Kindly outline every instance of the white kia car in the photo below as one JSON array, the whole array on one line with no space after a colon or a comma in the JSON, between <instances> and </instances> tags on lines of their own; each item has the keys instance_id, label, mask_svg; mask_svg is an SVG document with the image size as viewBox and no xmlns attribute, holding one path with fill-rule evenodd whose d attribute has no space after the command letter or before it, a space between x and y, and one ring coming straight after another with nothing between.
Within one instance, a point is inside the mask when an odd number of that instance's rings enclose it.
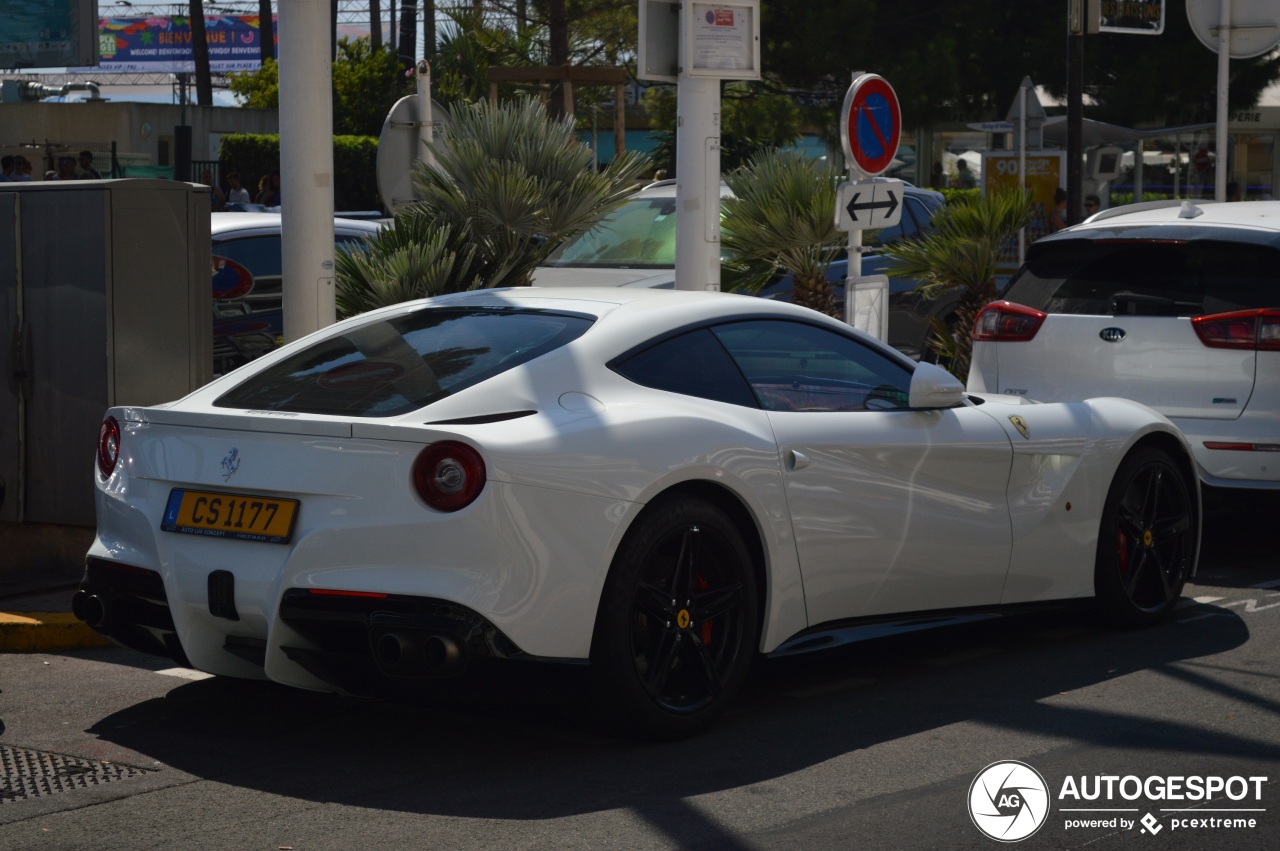
<instances>
[{"instance_id":1,"label":"white kia car","mask_svg":"<svg viewBox=\"0 0 1280 851\"><path fill-rule=\"evenodd\" d=\"M1188 439L1202 483L1223 488L1280 489L1280 202L1217 203L1173 201L1131 205L1101 212L1079 225L1035 242L1001 301L987 306L976 319L969 388L1051 402L1113 395L1143 402L1168 417Z\"/></svg>"},{"instance_id":2,"label":"white kia car","mask_svg":"<svg viewBox=\"0 0 1280 851\"><path fill-rule=\"evenodd\" d=\"M611 716L648 735L681 736L709 724L738 690L756 653L786 655L993 610L1096 599L1119 621L1150 624L1169 612L1197 562L1201 503L1186 444L1167 420L1142 405L1119 399L1037 405L1010 398L975 398L939 366L919 363L838 321L789 304L730 294L649 289L519 289L475 291L396 305L346 320L264 355L173 404L108 410L97 446L97 532L74 611L104 635L212 673L352 694L371 694L517 660L546 665L589 662Z\"/></svg>"}]
</instances>

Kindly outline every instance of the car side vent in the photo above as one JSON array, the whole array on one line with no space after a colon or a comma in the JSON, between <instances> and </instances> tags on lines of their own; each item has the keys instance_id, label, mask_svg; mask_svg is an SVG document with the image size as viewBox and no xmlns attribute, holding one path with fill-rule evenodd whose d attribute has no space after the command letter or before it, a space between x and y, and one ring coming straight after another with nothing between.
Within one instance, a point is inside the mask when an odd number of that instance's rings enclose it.
<instances>
[{"instance_id":1,"label":"car side vent","mask_svg":"<svg viewBox=\"0 0 1280 851\"><path fill-rule=\"evenodd\" d=\"M1190 200L1186 200L1181 203L1181 208L1178 214L1178 218L1190 219L1198 217L1203 214L1203 210L1197 206Z\"/></svg>"},{"instance_id":2,"label":"car side vent","mask_svg":"<svg viewBox=\"0 0 1280 851\"><path fill-rule=\"evenodd\" d=\"M465 425L486 424L506 421L535 415L538 411L528 410L516 411L475 416L427 422L423 425Z\"/></svg>"}]
</instances>

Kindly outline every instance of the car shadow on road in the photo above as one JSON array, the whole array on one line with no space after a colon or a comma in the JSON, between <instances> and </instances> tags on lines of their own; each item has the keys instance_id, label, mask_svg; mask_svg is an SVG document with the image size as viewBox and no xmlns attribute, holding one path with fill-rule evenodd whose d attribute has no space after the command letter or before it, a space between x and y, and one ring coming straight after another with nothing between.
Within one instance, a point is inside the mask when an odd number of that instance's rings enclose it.
<instances>
[{"instance_id":1,"label":"car shadow on road","mask_svg":"<svg viewBox=\"0 0 1280 851\"><path fill-rule=\"evenodd\" d=\"M1188 753L1280 761L1280 748L1274 742L1165 719L1153 705L1120 712L1088 708L1056 697L1139 671L1164 671L1224 702L1253 700L1205 675L1189 676L1180 664L1209 658L1245 644L1250 635L1243 619L1225 609L1221 616L1138 631L1108 630L1072 612L1019 618L866 643L812 657L761 662L734 708L709 733L681 742L643 743L599 733L583 709L581 676L560 684L541 677L542 694L516 692L491 702L454 704L404 701L357 701L261 683L216 678L187 684L101 719L89 732L201 779L311 801L418 814L533 821L628 807L656 828L687 843L733 847L733 837L678 799L774 780L846 754L962 722L1064 738L1089 746L1179 750Z\"/></svg>"},{"instance_id":2,"label":"car shadow on road","mask_svg":"<svg viewBox=\"0 0 1280 851\"><path fill-rule=\"evenodd\" d=\"M1271 532L1280 513L1280 493L1263 491L1255 492L1236 492L1207 489L1205 493L1204 528L1200 552L1199 571L1195 581L1199 584L1230 588L1244 588L1275 579L1278 564L1275 536Z\"/></svg>"}]
</instances>

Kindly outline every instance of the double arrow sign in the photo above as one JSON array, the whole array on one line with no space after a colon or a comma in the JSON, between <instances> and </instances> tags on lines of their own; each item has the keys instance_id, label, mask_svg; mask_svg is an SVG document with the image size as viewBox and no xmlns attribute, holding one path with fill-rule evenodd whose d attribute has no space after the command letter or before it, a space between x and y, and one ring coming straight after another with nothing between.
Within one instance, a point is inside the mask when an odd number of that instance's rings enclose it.
<instances>
[{"instance_id":1,"label":"double arrow sign","mask_svg":"<svg viewBox=\"0 0 1280 851\"><path fill-rule=\"evenodd\" d=\"M904 184L900 180L873 179L840 183L838 188L835 215L835 224L839 230L848 231L890 227L898 223L901 217Z\"/></svg>"}]
</instances>

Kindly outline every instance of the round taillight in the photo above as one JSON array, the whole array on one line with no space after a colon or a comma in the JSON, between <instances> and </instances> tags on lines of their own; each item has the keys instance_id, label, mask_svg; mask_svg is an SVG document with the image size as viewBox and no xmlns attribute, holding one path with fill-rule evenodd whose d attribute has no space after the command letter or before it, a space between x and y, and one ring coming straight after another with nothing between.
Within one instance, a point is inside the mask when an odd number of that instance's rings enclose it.
<instances>
[{"instance_id":1,"label":"round taillight","mask_svg":"<svg viewBox=\"0 0 1280 851\"><path fill-rule=\"evenodd\" d=\"M118 422L114 417L108 416L102 421L99 431L97 447L97 461L99 470L104 478L109 478L118 463L120 451L121 434Z\"/></svg>"},{"instance_id":2,"label":"round taillight","mask_svg":"<svg viewBox=\"0 0 1280 851\"><path fill-rule=\"evenodd\" d=\"M413 467L413 473L415 490L428 505L439 510L450 512L460 510L473 502L482 491L486 481L486 469L483 459L476 450L461 442L447 441L426 446L418 456Z\"/></svg>"}]
</instances>

